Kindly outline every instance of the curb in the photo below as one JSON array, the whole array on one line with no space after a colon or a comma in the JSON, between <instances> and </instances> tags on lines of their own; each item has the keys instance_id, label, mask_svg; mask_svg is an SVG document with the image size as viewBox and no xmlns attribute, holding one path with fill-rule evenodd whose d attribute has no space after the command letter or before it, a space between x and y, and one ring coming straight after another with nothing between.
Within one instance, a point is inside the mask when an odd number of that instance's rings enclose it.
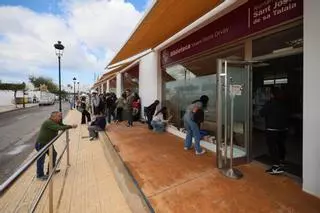
<instances>
[{"instance_id":1,"label":"curb","mask_svg":"<svg viewBox=\"0 0 320 213\"><path fill-rule=\"evenodd\" d=\"M115 148L108 136L106 132L99 132L99 137L102 144L104 150L105 156L110 164L115 166L111 166L114 175L119 187L123 194L132 212L137 213L142 213L146 212L153 213L155 212L152 206L147 198L139 187L138 183L125 163Z\"/></svg>"},{"instance_id":2,"label":"curb","mask_svg":"<svg viewBox=\"0 0 320 213\"><path fill-rule=\"evenodd\" d=\"M0 112L0 114L3 114L15 111L23 110L24 109L28 109L36 107L39 107L39 105L35 105L33 106L28 107L22 108L24 107L20 108L16 108L9 110Z\"/></svg>"}]
</instances>

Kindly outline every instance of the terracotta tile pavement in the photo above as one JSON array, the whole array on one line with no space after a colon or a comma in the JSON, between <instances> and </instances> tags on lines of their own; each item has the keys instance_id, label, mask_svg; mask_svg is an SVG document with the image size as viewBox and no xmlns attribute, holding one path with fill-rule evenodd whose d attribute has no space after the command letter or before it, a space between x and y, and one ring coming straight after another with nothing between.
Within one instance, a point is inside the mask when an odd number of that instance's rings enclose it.
<instances>
[{"instance_id":1,"label":"terracotta tile pavement","mask_svg":"<svg viewBox=\"0 0 320 213\"><path fill-rule=\"evenodd\" d=\"M238 167L244 174L244 178L240 180L232 180L223 176L215 166L215 157L213 153L208 153L204 156L195 156L194 151L183 151L183 140L175 136L168 133L159 134L148 130L146 126L138 123L133 128L129 128L122 124L117 125L113 124L107 127L107 133L110 139L119 151L120 155L133 174L142 190L149 200L156 212L191 212L238 213L236 212L253 213L261 212L270 213L281 213L285 212L292 213L298 212L305 213L320 213L320 199L311 196L305 193L301 190L301 186L286 176L271 176L264 173L264 168L258 164L254 163L249 164Z\"/></svg>"}]
</instances>

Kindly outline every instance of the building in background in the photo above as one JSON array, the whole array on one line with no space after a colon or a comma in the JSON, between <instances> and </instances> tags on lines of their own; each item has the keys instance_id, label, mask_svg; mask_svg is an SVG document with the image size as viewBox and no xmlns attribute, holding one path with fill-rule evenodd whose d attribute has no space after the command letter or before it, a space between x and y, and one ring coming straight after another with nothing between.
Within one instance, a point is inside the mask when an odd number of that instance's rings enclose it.
<instances>
[{"instance_id":1,"label":"building in background","mask_svg":"<svg viewBox=\"0 0 320 213\"><path fill-rule=\"evenodd\" d=\"M182 137L184 133L178 130L183 129L182 118L185 108L191 101L204 94L209 96L210 100L205 120L205 128L220 141L225 125L224 116L230 116L228 108L230 100L226 95L230 86L241 89L240 95L234 98L234 136L236 145L233 151L239 163L248 163L256 159L268 165L267 149L263 137L264 121L258 113L261 108L270 98L270 87L278 87L284 91L289 104L290 124L287 159L290 173L301 178L303 190L320 198L320 161L318 137L318 125L320 121L318 114L320 103L317 97L320 86L318 82L320 75L316 68L320 66L318 56L320 31L318 26L320 1L306 0L231 0L219 1L205 0L184 2L155 1L122 48L106 68L106 73L93 86L100 91L110 91L111 88L115 89L118 96L128 86L134 86L139 92L142 106L147 106L157 99L174 114L172 126L167 131ZM217 150L214 144L202 140L202 145L213 151ZM217 153L216 157L218 162L222 156ZM132 79L137 79L134 85Z\"/></svg>"}]
</instances>

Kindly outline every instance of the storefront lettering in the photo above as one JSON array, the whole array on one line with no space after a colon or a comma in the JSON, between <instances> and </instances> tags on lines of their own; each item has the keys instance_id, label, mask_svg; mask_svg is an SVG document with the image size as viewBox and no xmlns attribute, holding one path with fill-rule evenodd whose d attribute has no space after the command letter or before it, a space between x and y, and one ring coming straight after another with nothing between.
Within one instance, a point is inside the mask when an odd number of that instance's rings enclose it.
<instances>
[{"instance_id":1,"label":"storefront lettering","mask_svg":"<svg viewBox=\"0 0 320 213\"><path fill-rule=\"evenodd\" d=\"M229 27L226 27L221 30L216 31L215 34L215 38L217 38L229 32Z\"/></svg>"},{"instance_id":2,"label":"storefront lettering","mask_svg":"<svg viewBox=\"0 0 320 213\"><path fill-rule=\"evenodd\" d=\"M268 6L268 7L258 10L253 13L253 17L256 18L260 17L260 16L268 13L271 12L271 5Z\"/></svg>"},{"instance_id":3,"label":"storefront lettering","mask_svg":"<svg viewBox=\"0 0 320 213\"><path fill-rule=\"evenodd\" d=\"M164 50L162 57L162 64L168 64L181 59L200 52L226 43L238 38L242 38L245 36L253 34L272 26L275 26L286 21L294 19L303 16L303 0L248 0L247 2L224 16L205 26L201 29Z\"/></svg>"},{"instance_id":4,"label":"storefront lettering","mask_svg":"<svg viewBox=\"0 0 320 213\"><path fill-rule=\"evenodd\" d=\"M212 40L214 37L213 33L212 35L211 33L210 35L203 38L202 41L205 42Z\"/></svg>"},{"instance_id":5,"label":"storefront lettering","mask_svg":"<svg viewBox=\"0 0 320 213\"><path fill-rule=\"evenodd\" d=\"M277 5L276 5L274 10L273 12L275 16L278 15L279 15L290 10L292 10L292 9L297 7L297 4L295 3L290 3L288 4L283 6Z\"/></svg>"},{"instance_id":6,"label":"storefront lettering","mask_svg":"<svg viewBox=\"0 0 320 213\"><path fill-rule=\"evenodd\" d=\"M272 18L272 16L277 16L285 12L287 12L297 7L297 3L293 0L267 0L262 3L258 5L253 7L254 8L253 15L253 25L263 22Z\"/></svg>"},{"instance_id":7,"label":"storefront lettering","mask_svg":"<svg viewBox=\"0 0 320 213\"><path fill-rule=\"evenodd\" d=\"M200 41L197 41L191 44L191 47L195 47L201 44L202 42L202 40L198 40Z\"/></svg>"},{"instance_id":8,"label":"storefront lettering","mask_svg":"<svg viewBox=\"0 0 320 213\"><path fill-rule=\"evenodd\" d=\"M180 54L190 49L190 48L194 48L205 42L209 42L211 40L215 38L218 38L224 35L229 32L230 27L226 27L218 30L214 32L214 33L207 36L190 44L188 44L184 46L174 50L170 52L170 57Z\"/></svg>"},{"instance_id":9,"label":"storefront lettering","mask_svg":"<svg viewBox=\"0 0 320 213\"><path fill-rule=\"evenodd\" d=\"M190 49L191 46L192 45L188 44L182 47L177 49L170 52L170 57L174 56L183 52L189 49Z\"/></svg>"}]
</instances>

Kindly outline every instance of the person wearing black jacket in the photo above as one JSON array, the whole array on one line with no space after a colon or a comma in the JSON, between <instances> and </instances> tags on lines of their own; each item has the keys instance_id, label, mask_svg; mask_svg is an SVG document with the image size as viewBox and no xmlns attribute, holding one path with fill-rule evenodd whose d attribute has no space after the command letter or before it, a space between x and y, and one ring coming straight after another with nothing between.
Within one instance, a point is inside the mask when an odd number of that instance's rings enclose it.
<instances>
[{"instance_id":1,"label":"person wearing black jacket","mask_svg":"<svg viewBox=\"0 0 320 213\"><path fill-rule=\"evenodd\" d=\"M285 102L283 92L280 88L272 88L271 93L271 100L264 106L260 112L260 115L265 118L266 134L266 141L269 149L269 153L273 161L273 165L270 169L266 170L267 173L272 174L280 174L284 172L284 168L283 163L285 159L286 150L285 143L287 135L288 127L288 115L289 117L288 108Z\"/></svg>"},{"instance_id":2,"label":"person wearing black jacket","mask_svg":"<svg viewBox=\"0 0 320 213\"><path fill-rule=\"evenodd\" d=\"M91 118L90 114L87 110L86 100L85 97L82 97L81 104L80 106L82 111L82 115L81 124L86 124L86 120L87 118L87 122L91 122Z\"/></svg>"},{"instance_id":3,"label":"person wearing black jacket","mask_svg":"<svg viewBox=\"0 0 320 213\"><path fill-rule=\"evenodd\" d=\"M115 94L113 93L109 93L107 96L106 100L107 116L108 121L109 125L111 122L111 118L115 119L115 115L116 103L117 98Z\"/></svg>"},{"instance_id":4,"label":"person wearing black jacket","mask_svg":"<svg viewBox=\"0 0 320 213\"><path fill-rule=\"evenodd\" d=\"M153 120L153 116L155 113L156 109L160 102L158 101L160 100L155 100L152 104L147 107L146 106L145 112L147 117L147 121L148 127L151 131L153 128L151 124L152 118Z\"/></svg>"}]
</instances>

